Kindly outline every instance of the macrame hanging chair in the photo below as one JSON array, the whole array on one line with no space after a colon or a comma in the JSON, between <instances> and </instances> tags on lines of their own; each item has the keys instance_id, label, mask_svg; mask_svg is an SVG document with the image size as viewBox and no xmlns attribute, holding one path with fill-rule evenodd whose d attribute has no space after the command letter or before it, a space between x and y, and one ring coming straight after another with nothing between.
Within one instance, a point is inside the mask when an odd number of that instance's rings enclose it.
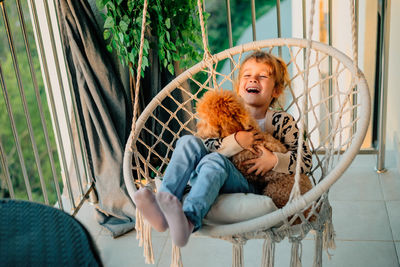
<instances>
[{"instance_id":1,"label":"macrame hanging chair","mask_svg":"<svg viewBox=\"0 0 400 267\"><path fill-rule=\"evenodd\" d=\"M314 187L302 196L298 187L300 168L299 160L296 169L295 181L289 201L283 208L270 212L228 223L214 222L207 217L197 235L223 239L233 243L233 266L243 266L243 245L250 239L265 239L263 247L262 266L274 266L275 243L287 237L292 244L290 267L301 267L301 241L311 230L315 235L315 251L314 266L322 266L322 249L331 249L335 248L332 220L332 210L328 200L329 187L338 180L358 153L366 133L370 117L370 98L366 79L357 66L357 57L354 10L354 2L349 0L352 20L352 34L353 60L333 47L311 40L316 0L312 0L308 39L281 38L253 42L228 49L212 56L207 47L203 18L201 0L197 0L204 47L204 59L178 76L160 91L137 118L140 75L147 4L144 0L141 41L135 92L134 110L131 135L126 145L123 165L124 179L128 192L132 199L138 187L146 186L155 191L157 178L162 176L171 156L177 139L184 134L195 134L196 130L194 126L196 121L195 104L205 90L213 90L232 87L234 75L246 53L256 50L263 50L273 53L286 53L289 58L287 65L291 73L291 86L287 88L286 103L281 105L284 110L290 112L297 120L300 132L307 132L306 136L299 134L298 157L302 152L303 142L307 142L313 153L313 166L309 175ZM151 243L151 228L137 211L136 224L137 236L143 246L146 263L155 263ZM173 245L171 266L182 266L179 248ZM228 75L218 71L217 66L228 62L232 67ZM239 201L246 202L242 197L238 200L233 193L230 201ZM255 209L254 205L245 208L249 210ZM309 209L307 217L303 212Z\"/></svg>"}]
</instances>

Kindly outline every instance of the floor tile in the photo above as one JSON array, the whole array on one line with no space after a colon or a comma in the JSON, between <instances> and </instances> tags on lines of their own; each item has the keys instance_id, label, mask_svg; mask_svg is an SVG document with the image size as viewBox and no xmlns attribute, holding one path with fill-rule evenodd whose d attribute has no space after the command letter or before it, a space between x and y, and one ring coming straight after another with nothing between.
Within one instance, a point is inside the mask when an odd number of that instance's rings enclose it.
<instances>
[{"instance_id":1,"label":"floor tile","mask_svg":"<svg viewBox=\"0 0 400 267\"><path fill-rule=\"evenodd\" d=\"M376 164L376 155L358 155L353 163L338 182L331 187L330 196L331 204L333 208L333 220L336 233L336 239L337 249L332 251L333 256L330 261L323 251L323 266L333 267L342 266L372 266L399 266L400 248L400 176L395 168L389 168L385 174L378 174L374 171ZM93 207L86 203L77 216L95 237L105 266L149 266L144 263L143 248L139 247L136 238L136 232L132 231L119 238L113 239L107 230L98 225L94 218ZM222 240L203 237L192 237L187 246L182 249L182 257L184 266L195 267L206 267L232 266L232 244ZM169 266L171 262L171 242L168 232L160 233L152 231L155 265L160 267ZM245 266L260 266L261 262L263 240L249 240L244 248L244 256ZM289 266L291 250L291 245L286 239L276 245L275 266ZM302 260L303 266L312 266L314 258L314 246L313 235L309 235L302 243Z\"/></svg>"},{"instance_id":2,"label":"floor tile","mask_svg":"<svg viewBox=\"0 0 400 267\"><path fill-rule=\"evenodd\" d=\"M192 237L184 248L181 249L181 251L183 266L201 266L208 267L231 266L232 246L229 242L223 240L211 238L203 237ZM158 266L169 266L171 262L172 246L171 239L168 239L167 241Z\"/></svg>"},{"instance_id":3,"label":"floor tile","mask_svg":"<svg viewBox=\"0 0 400 267\"><path fill-rule=\"evenodd\" d=\"M357 267L361 266L366 267L384 266L387 267L398 266L398 261L395 246L393 242L381 241L336 241L337 248L329 252L333 255L329 261L327 253L323 250L323 266L332 267L342 266L351 267ZM231 266L232 260L232 251L231 244L225 241L206 238L193 238L186 247L181 250L183 266L205 266L210 267ZM244 260L245 266L260 266L261 262L263 240L249 240L244 248ZM275 254L275 267L290 266L291 250L291 243L286 239L276 245ZM314 260L315 242L310 240L303 240L301 245L303 266L312 266ZM171 246L169 240L158 266L169 266L171 257Z\"/></svg>"},{"instance_id":4,"label":"floor tile","mask_svg":"<svg viewBox=\"0 0 400 267\"><path fill-rule=\"evenodd\" d=\"M397 168L389 168L387 172L379 174L379 177L381 184L384 197L385 200L400 200L400 174Z\"/></svg>"},{"instance_id":5,"label":"floor tile","mask_svg":"<svg viewBox=\"0 0 400 267\"><path fill-rule=\"evenodd\" d=\"M396 255L396 251L393 242L369 241L340 241L336 240L336 249L330 251L331 259L329 259L327 253L323 250L322 256L323 256L322 262L324 267L336 267L340 266L351 267L373 267L380 266L391 267L398 266L398 261ZM286 240L276 245L275 264L276 267L286 266L290 266L291 250L291 244ZM315 246L314 241L308 240L302 240L302 262L303 266L313 266Z\"/></svg>"},{"instance_id":6,"label":"floor tile","mask_svg":"<svg viewBox=\"0 0 400 267\"><path fill-rule=\"evenodd\" d=\"M145 259L143 255L143 247L138 246L139 242L134 235L125 235L114 239L109 236L99 236L96 241L97 246L100 252L100 256L105 267L116 267L147 266L145 263ZM152 241L152 245L154 254L155 264L160 260L160 256L166 242L167 238L159 237L155 238L153 237Z\"/></svg>"},{"instance_id":7,"label":"floor tile","mask_svg":"<svg viewBox=\"0 0 400 267\"><path fill-rule=\"evenodd\" d=\"M357 155L349 167L349 169L357 168L362 167L367 167L374 170L376 166L377 160L377 158L375 154L362 154L358 155Z\"/></svg>"},{"instance_id":8,"label":"floor tile","mask_svg":"<svg viewBox=\"0 0 400 267\"><path fill-rule=\"evenodd\" d=\"M385 168L397 168L397 159L398 161L397 155L397 151L393 150L386 150L385 159Z\"/></svg>"},{"instance_id":9,"label":"floor tile","mask_svg":"<svg viewBox=\"0 0 400 267\"><path fill-rule=\"evenodd\" d=\"M377 266L394 267L398 266L398 260L397 260L395 247L393 242L365 241L355 241L351 242L347 241L336 241L337 248L331 251L332 256L330 260L324 250L323 253L323 267L330 267L344 266L349 267L375 267ZM314 242L310 241L303 241L303 256L302 258L303 266L312 266L314 259ZM286 258L285 265L279 263L275 266L289 266L287 259Z\"/></svg>"},{"instance_id":10,"label":"floor tile","mask_svg":"<svg viewBox=\"0 0 400 267\"><path fill-rule=\"evenodd\" d=\"M383 201L330 201L333 209L333 221L337 239L344 240L363 240L386 241L392 241L392 235L390 227L389 220L386 209L385 202Z\"/></svg>"},{"instance_id":11,"label":"floor tile","mask_svg":"<svg viewBox=\"0 0 400 267\"><path fill-rule=\"evenodd\" d=\"M95 219L95 213L94 206L87 202L85 202L82 206L80 210L77 214L75 218L79 220L86 228L92 236L95 239L103 229Z\"/></svg>"},{"instance_id":12,"label":"floor tile","mask_svg":"<svg viewBox=\"0 0 400 267\"><path fill-rule=\"evenodd\" d=\"M400 201L387 201L386 203L391 227L394 241L400 241Z\"/></svg>"},{"instance_id":13,"label":"floor tile","mask_svg":"<svg viewBox=\"0 0 400 267\"><path fill-rule=\"evenodd\" d=\"M380 185L379 176L374 169L359 166L361 167L348 169L336 183L332 185L329 194L331 200L347 200L351 201L358 200L384 200Z\"/></svg>"}]
</instances>

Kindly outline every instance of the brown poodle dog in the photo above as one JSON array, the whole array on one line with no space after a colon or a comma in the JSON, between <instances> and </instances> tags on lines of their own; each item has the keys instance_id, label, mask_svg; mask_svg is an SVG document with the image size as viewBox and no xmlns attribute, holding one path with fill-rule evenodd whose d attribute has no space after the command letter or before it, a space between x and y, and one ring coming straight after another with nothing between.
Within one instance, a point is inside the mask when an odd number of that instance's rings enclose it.
<instances>
[{"instance_id":1,"label":"brown poodle dog","mask_svg":"<svg viewBox=\"0 0 400 267\"><path fill-rule=\"evenodd\" d=\"M197 104L197 113L200 119L197 125L197 133L200 138L215 138L219 137L223 138L236 132L245 130L249 130L261 132L257 123L250 115L241 99L233 91L207 91ZM294 182L294 175L279 173L274 171L270 171L264 176L252 174L248 174L247 171L251 166L242 164L243 161L259 157L247 149L243 151L233 156L232 161L241 173L253 184L262 190L264 194L270 197L278 208L285 206L288 201ZM273 152L287 153L287 148L270 134L266 133L260 133L264 136L262 141L256 141L252 146L262 145ZM301 174L300 187L301 194L305 193L313 187L307 175ZM297 220L295 223L301 222Z\"/></svg>"}]
</instances>

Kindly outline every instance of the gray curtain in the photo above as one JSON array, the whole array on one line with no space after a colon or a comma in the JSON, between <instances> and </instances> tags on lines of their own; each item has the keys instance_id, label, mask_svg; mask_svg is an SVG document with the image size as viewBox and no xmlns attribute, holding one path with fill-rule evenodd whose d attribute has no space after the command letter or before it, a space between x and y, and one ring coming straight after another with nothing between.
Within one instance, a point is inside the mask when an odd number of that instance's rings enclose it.
<instances>
[{"instance_id":1,"label":"gray curtain","mask_svg":"<svg viewBox=\"0 0 400 267\"><path fill-rule=\"evenodd\" d=\"M95 178L96 190L98 196L97 217L98 222L109 230L115 238L133 229L134 225L135 207L127 192L123 179L122 166L125 145L131 129L132 109L129 91L129 79L126 68L121 67L115 54L113 57L105 48L105 43L102 37L102 22L93 1L79 0L57 0L58 14L63 44L67 61L67 68L70 74L72 85L79 114L78 119L82 129L84 141L88 156L91 174ZM160 67L156 51L150 50L149 58L150 66L141 82L140 100L140 111L153 99L160 90L174 78L166 69ZM163 121L168 121L169 115L164 109L157 109L155 114ZM175 96L178 101L189 99L187 95L177 91ZM169 126L172 130L176 131L181 127L178 123L173 121ZM183 113L179 115L181 120L188 120L187 114ZM151 143L153 137L150 135L141 137ZM162 126L153 126L155 132L161 132ZM177 106L171 101L165 101L164 105ZM159 153L164 154L166 149L161 147ZM191 109L193 105L189 102L186 108ZM188 126L194 128L194 120ZM187 134L187 131L179 131L183 134ZM181 72L177 66L177 72ZM75 173L70 172L70 176Z\"/></svg>"},{"instance_id":2,"label":"gray curtain","mask_svg":"<svg viewBox=\"0 0 400 267\"><path fill-rule=\"evenodd\" d=\"M123 180L122 169L122 164L125 144L130 132L132 114L130 100L123 85L110 53L106 50L101 31L97 24L88 1L57 0L57 8L63 44L66 56L67 66L71 79L72 86L78 111L78 117L83 134L84 144L87 152L91 175L94 177L99 202L97 208L97 221L111 232L114 237L121 235L133 229L135 210L134 205L126 190Z\"/></svg>"}]
</instances>

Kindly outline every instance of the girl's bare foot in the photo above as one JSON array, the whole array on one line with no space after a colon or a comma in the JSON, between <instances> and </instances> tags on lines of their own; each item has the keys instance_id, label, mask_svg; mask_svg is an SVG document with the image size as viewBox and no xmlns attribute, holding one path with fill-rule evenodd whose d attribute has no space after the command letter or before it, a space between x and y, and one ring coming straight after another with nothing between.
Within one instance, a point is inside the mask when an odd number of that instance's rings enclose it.
<instances>
[{"instance_id":1,"label":"girl's bare foot","mask_svg":"<svg viewBox=\"0 0 400 267\"><path fill-rule=\"evenodd\" d=\"M133 197L136 207L155 230L159 232L164 232L168 228L168 224L156 200L155 196L152 191L144 187L139 189L139 190L135 192Z\"/></svg>"},{"instance_id":2,"label":"girl's bare foot","mask_svg":"<svg viewBox=\"0 0 400 267\"><path fill-rule=\"evenodd\" d=\"M182 247L186 245L192 232L194 228L193 224L188 220L183 211L181 202L173 195L169 193L165 192L157 192L156 197L161 209L164 214L169 226L170 230L171 237L175 245L179 247Z\"/></svg>"}]
</instances>

